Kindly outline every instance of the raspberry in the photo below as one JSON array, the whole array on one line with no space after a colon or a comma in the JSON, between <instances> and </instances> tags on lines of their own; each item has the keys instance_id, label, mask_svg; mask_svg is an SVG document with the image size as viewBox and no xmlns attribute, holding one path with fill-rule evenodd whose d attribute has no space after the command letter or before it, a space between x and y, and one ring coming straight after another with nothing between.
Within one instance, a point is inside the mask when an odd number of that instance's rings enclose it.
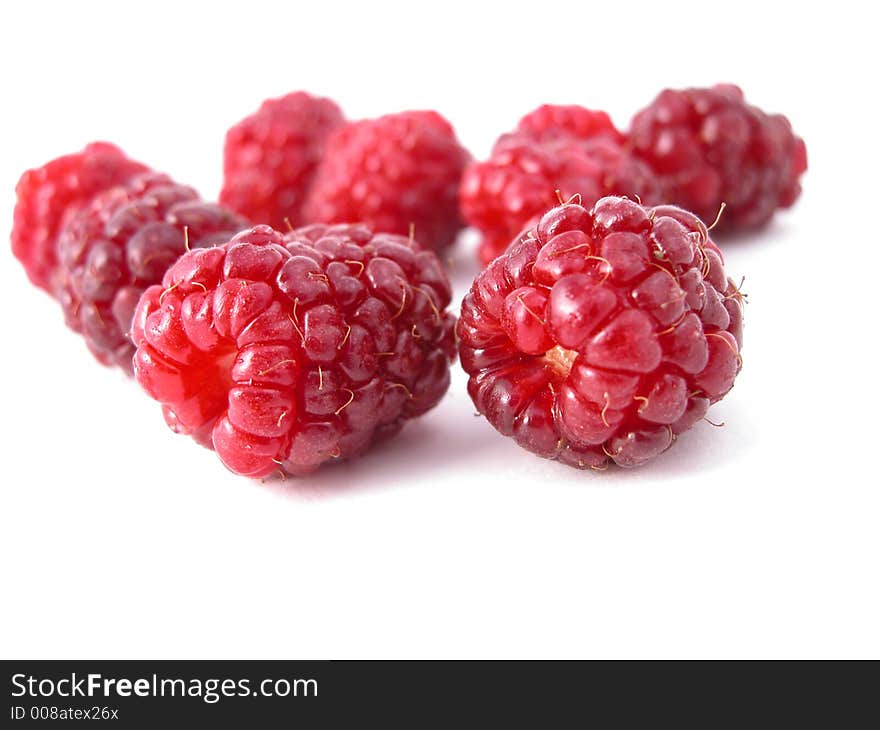
<instances>
[{"instance_id":1,"label":"raspberry","mask_svg":"<svg viewBox=\"0 0 880 730\"><path fill-rule=\"evenodd\" d=\"M312 225L283 236L266 225L244 231L222 246L185 253L166 273L162 285L148 288L141 299L133 323L136 377L149 395L162 403L168 426L214 449L231 472L254 477L266 476L278 468L293 474L307 473L327 461L358 456L376 440L396 433L406 420L424 413L437 404L449 385L449 365L454 352L454 317L445 311L450 299L450 285L436 256L405 237L375 233L363 225Z\"/></svg>"},{"instance_id":2,"label":"raspberry","mask_svg":"<svg viewBox=\"0 0 880 730\"><path fill-rule=\"evenodd\" d=\"M458 188L469 154L459 143L449 122L434 111L410 111L351 123L337 130L328 140L324 161L317 174L305 208L308 221L325 223L362 221L376 230L405 235L412 230L424 247L440 250L452 243L462 224L458 210Z\"/></svg>"},{"instance_id":3,"label":"raspberry","mask_svg":"<svg viewBox=\"0 0 880 730\"><path fill-rule=\"evenodd\" d=\"M304 92L295 92L280 98L265 101L257 112L241 121L227 132L224 149L224 184L220 196L220 203L252 220L286 230L286 226L303 223L302 207L330 133L345 122L342 112L333 100L312 96Z\"/></svg>"},{"instance_id":4,"label":"raspberry","mask_svg":"<svg viewBox=\"0 0 880 730\"><path fill-rule=\"evenodd\" d=\"M176 184L167 175L148 173L133 178L126 184L102 192L74 214L60 232L57 244L58 264L54 279L54 293L62 305L68 325L83 335L89 348L99 361L107 365L117 365L130 372L134 349L128 337L134 309L142 292L149 286L160 282L167 268L189 247L201 247L227 241L231 235L248 225L247 221L219 206L203 202L192 188Z\"/></svg>"},{"instance_id":5,"label":"raspberry","mask_svg":"<svg viewBox=\"0 0 880 730\"><path fill-rule=\"evenodd\" d=\"M638 466L664 451L729 391L740 368L742 312L740 292L725 275L720 252L708 237L706 227L692 214L671 206L647 208L622 197L605 197L590 210L573 203L553 209L478 276L464 300L458 328L461 364L470 376L468 390L479 412L499 431L533 453L581 468L603 468L609 459L621 466Z\"/></svg>"},{"instance_id":6,"label":"raspberry","mask_svg":"<svg viewBox=\"0 0 880 730\"><path fill-rule=\"evenodd\" d=\"M540 142L566 137L584 140L604 137L620 143L626 138L615 126L606 112L587 109L577 105L554 105L546 104L540 106L520 119L515 132Z\"/></svg>"},{"instance_id":7,"label":"raspberry","mask_svg":"<svg viewBox=\"0 0 880 730\"><path fill-rule=\"evenodd\" d=\"M606 113L575 106L544 105L522 118L515 131L500 137L487 161L472 164L465 173L461 188L461 207L465 219L483 233L479 253L484 265L503 252L519 232L536 223L541 214L557 203L559 198L568 199L579 195L583 204L589 206L606 194L634 195L646 202L660 202L660 188L647 165L628 154L623 147L623 136L613 125Z\"/></svg>"},{"instance_id":8,"label":"raspberry","mask_svg":"<svg viewBox=\"0 0 880 730\"><path fill-rule=\"evenodd\" d=\"M51 280L57 264L56 251L56 240L59 230L67 219L77 208L86 204L96 194L108 188L124 182L133 176L146 171L147 167L126 157L123 152L113 145L105 142L95 142L86 146L83 151L54 159L42 167L29 170L22 175L16 187L16 201L11 242L13 252L23 265L30 280L36 285L51 293L52 287Z\"/></svg>"},{"instance_id":9,"label":"raspberry","mask_svg":"<svg viewBox=\"0 0 880 730\"><path fill-rule=\"evenodd\" d=\"M727 206L718 223L721 229L758 228L769 220L776 209L790 207L800 195L799 177L807 170L807 153L803 140L794 135L788 119L781 115L769 115L745 102L742 90L732 85L717 85L713 87L662 91L648 107L634 115L630 135L633 152L649 163L660 177L668 201L687 208L707 220L715 219L723 202Z\"/></svg>"}]
</instances>

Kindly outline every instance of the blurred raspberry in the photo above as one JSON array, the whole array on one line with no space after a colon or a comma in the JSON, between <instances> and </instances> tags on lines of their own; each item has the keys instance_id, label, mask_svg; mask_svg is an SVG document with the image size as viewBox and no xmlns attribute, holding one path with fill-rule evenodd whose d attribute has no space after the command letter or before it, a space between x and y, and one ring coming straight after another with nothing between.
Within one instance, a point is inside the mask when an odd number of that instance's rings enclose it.
<instances>
[{"instance_id":1,"label":"blurred raspberry","mask_svg":"<svg viewBox=\"0 0 880 730\"><path fill-rule=\"evenodd\" d=\"M232 472L253 477L265 476L279 469L295 475L311 471L325 462L358 456L377 440L396 433L407 420L434 408L449 386L449 364L454 352L454 318L447 311L451 289L437 257L406 237L374 233L362 225L312 225L283 236L265 225L241 232L223 246L186 253L166 274L161 285L149 288L140 300L133 327L136 378L150 396L162 403L168 425L213 449Z\"/></svg>"},{"instance_id":2,"label":"blurred raspberry","mask_svg":"<svg viewBox=\"0 0 880 730\"><path fill-rule=\"evenodd\" d=\"M603 468L609 460L621 466L637 466L657 456L705 415L710 404L720 400L730 389L741 366L742 316L740 292L725 274L720 252L709 239L705 225L693 215L673 206L646 208L626 198L605 197L590 210L573 203L546 212L537 225L480 273L464 300L458 328L461 364L470 376L468 390L477 408L497 430L531 452L580 468Z\"/></svg>"},{"instance_id":3,"label":"blurred raspberry","mask_svg":"<svg viewBox=\"0 0 880 730\"><path fill-rule=\"evenodd\" d=\"M607 112L589 109L576 105L554 105L546 104L540 106L520 119L514 132L540 142L563 138L571 138L583 140L605 138L621 144L626 137L615 127Z\"/></svg>"},{"instance_id":4,"label":"blurred raspberry","mask_svg":"<svg viewBox=\"0 0 880 730\"><path fill-rule=\"evenodd\" d=\"M765 225L776 209L790 207L800 195L800 176L808 169L805 142L794 134L787 118L781 115L770 115L746 103L742 91L734 85L717 85L713 87L664 91L632 120L630 139L634 153L651 165L661 180L667 201L687 208L706 220L714 220L724 202L726 207L719 221L719 230L753 228Z\"/></svg>"},{"instance_id":5,"label":"blurred raspberry","mask_svg":"<svg viewBox=\"0 0 880 730\"><path fill-rule=\"evenodd\" d=\"M126 183L100 193L71 217L58 235L58 264L54 279L54 293L62 305L68 325L83 336L92 353L103 364L116 365L131 373L133 348L129 338L132 316L139 297L148 286L160 282L167 268L189 247L197 248L227 241L231 235L248 225L247 221L220 206L203 202L192 188L176 184L167 175L148 173L133 178Z\"/></svg>"},{"instance_id":6,"label":"blurred raspberry","mask_svg":"<svg viewBox=\"0 0 880 730\"><path fill-rule=\"evenodd\" d=\"M135 175L147 171L147 167L138 162L128 159L120 149L106 142L93 142L79 152L54 159L42 167L29 170L22 175L16 187L16 201L11 242L13 253L21 261L31 282L51 293L52 287L51 281L57 263L56 244L59 230L76 209L87 204L96 194L110 187L123 183Z\"/></svg>"},{"instance_id":7,"label":"blurred raspberry","mask_svg":"<svg viewBox=\"0 0 880 730\"><path fill-rule=\"evenodd\" d=\"M627 153L623 146L623 135L615 129L606 113L575 106L544 105L524 117L513 132L500 137L487 161L474 163L466 169L461 188L461 208L466 221L483 233L479 253L484 265L504 251L519 233L536 222L543 212L560 202L577 197L587 208L603 196L611 194L630 195L648 203L661 203L660 188L648 166Z\"/></svg>"},{"instance_id":8,"label":"blurred raspberry","mask_svg":"<svg viewBox=\"0 0 880 730\"><path fill-rule=\"evenodd\" d=\"M325 158L316 175L305 209L306 220L327 223L361 221L378 231L407 235L412 231L424 247L439 250L451 244L462 225L458 210L458 190L462 173L469 159L467 151L460 145L449 122L435 111L409 111L351 123L337 130L329 139L325 151Z\"/></svg>"},{"instance_id":9,"label":"blurred raspberry","mask_svg":"<svg viewBox=\"0 0 880 730\"><path fill-rule=\"evenodd\" d=\"M333 100L312 96L302 91L263 102L258 111L238 123L227 132L224 149L224 184L220 196L220 203L255 222L271 225L281 230L303 223L302 207L331 132L345 123L343 113Z\"/></svg>"}]
</instances>

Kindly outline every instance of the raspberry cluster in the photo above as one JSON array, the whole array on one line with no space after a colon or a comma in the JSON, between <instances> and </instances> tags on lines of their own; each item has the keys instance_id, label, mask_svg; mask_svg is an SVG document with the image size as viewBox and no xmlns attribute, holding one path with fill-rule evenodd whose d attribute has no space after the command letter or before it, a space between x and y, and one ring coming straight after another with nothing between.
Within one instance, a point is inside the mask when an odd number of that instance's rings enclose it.
<instances>
[{"instance_id":1,"label":"raspberry cluster","mask_svg":"<svg viewBox=\"0 0 880 730\"><path fill-rule=\"evenodd\" d=\"M106 142L93 142L80 152L59 157L41 167L25 171L17 184L11 245L14 254L21 262L31 282L52 294L52 280L57 264L56 245L59 232L69 217L79 208L87 204L99 192L125 182L135 175L146 172L148 168L141 163L128 159L120 149Z\"/></svg>"},{"instance_id":2,"label":"raspberry cluster","mask_svg":"<svg viewBox=\"0 0 880 730\"><path fill-rule=\"evenodd\" d=\"M445 310L450 301L450 286L437 256L405 237L374 233L364 225L312 226L283 235L264 225L245 230L221 246L187 252L166 273L161 286L150 287L140 301L133 326L136 377L148 394L162 403L167 422L176 431L192 435L199 443L214 448L226 467L237 473L259 478L279 469L292 474L305 474L327 461L356 457L373 442L397 432L406 420L432 409L449 387L449 364L454 352L454 318Z\"/></svg>"},{"instance_id":3,"label":"raspberry cluster","mask_svg":"<svg viewBox=\"0 0 880 730\"><path fill-rule=\"evenodd\" d=\"M750 107L736 86L662 92L622 133L605 113L578 106L541 105L498 139L488 160L473 163L448 122L434 111L412 111L349 123L335 102L300 92L266 102L227 133L221 205L206 202L192 189L129 159L115 146L99 142L24 174L18 185L11 244L31 280L60 300L68 325L82 334L98 361L128 370L162 409L169 427L214 450L230 471L252 477L307 473L326 463L355 457L438 404L450 385L450 362L458 352L473 403L497 430L533 453L580 468L641 465L666 450L732 388L741 366L743 300L704 224L726 203L721 228L756 228L797 198L806 164L806 149L785 118ZM480 255L486 265L465 296L458 325L450 312L450 285L436 252L451 244L465 220L482 232Z\"/></svg>"},{"instance_id":4,"label":"raspberry cluster","mask_svg":"<svg viewBox=\"0 0 880 730\"><path fill-rule=\"evenodd\" d=\"M228 130L224 152L224 186L219 200L252 220L283 230L306 223L364 222L375 230L405 235L413 231L423 246L439 251L452 243L463 224L458 211L458 187L469 155L458 141L450 123L435 111L410 111L348 123L336 103L301 92L265 102L255 114Z\"/></svg>"},{"instance_id":5,"label":"raspberry cluster","mask_svg":"<svg viewBox=\"0 0 880 730\"><path fill-rule=\"evenodd\" d=\"M68 325L83 336L90 350L100 362L131 372L134 349L129 338L132 315L142 291L161 280L167 268L188 248L223 242L249 222L222 207L202 201L194 189L174 183L168 176L149 171L147 165L128 159L120 149L106 142L89 143L83 151L52 160L42 167L27 171L16 186L17 197L11 241L14 253L21 260L30 279L60 301Z\"/></svg>"},{"instance_id":6,"label":"raspberry cluster","mask_svg":"<svg viewBox=\"0 0 880 730\"><path fill-rule=\"evenodd\" d=\"M60 232L57 243L58 266L54 279L54 294L61 304L68 325L83 336L90 350L100 362L131 372L134 349L129 337L133 312L145 288L161 281L166 271L186 249L210 246L227 241L233 234L248 225L247 221L221 206L202 201L194 189L174 183L167 175L146 173L101 193L75 212Z\"/></svg>"},{"instance_id":7,"label":"raspberry cluster","mask_svg":"<svg viewBox=\"0 0 880 730\"><path fill-rule=\"evenodd\" d=\"M458 328L461 364L470 376L468 390L479 412L500 432L534 453L580 468L603 468L609 460L626 467L643 464L668 448L730 390L741 365L742 316L739 289L726 277L720 252L710 240L705 225L692 214L671 206L645 207L622 197L605 197L590 210L573 203L554 208L478 276L464 300Z\"/></svg>"},{"instance_id":8,"label":"raspberry cluster","mask_svg":"<svg viewBox=\"0 0 880 730\"><path fill-rule=\"evenodd\" d=\"M606 113L577 106L544 105L522 118L513 132L503 135L495 144L489 159L469 166L462 181L460 199L462 212L467 221L482 232L479 254L484 265L504 251L513 239L551 207L576 195L588 207L606 194L630 195L648 203L662 202L660 187L648 165L626 152L624 135L616 129Z\"/></svg>"},{"instance_id":9,"label":"raspberry cluster","mask_svg":"<svg viewBox=\"0 0 880 730\"><path fill-rule=\"evenodd\" d=\"M631 125L630 142L634 154L648 163L658 175L667 201L687 208L705 220L714 220L723 203L726 207L719 221L719 230L754 228L764 225L777 209L791 206L801 193L799 179L808 167L805 142L794 134L787 118L778 114L770 115L746 103L743 92L735 85L723 84L712 87L662 91L650 105L635 115Z\"/></svg>"}]
</instances>

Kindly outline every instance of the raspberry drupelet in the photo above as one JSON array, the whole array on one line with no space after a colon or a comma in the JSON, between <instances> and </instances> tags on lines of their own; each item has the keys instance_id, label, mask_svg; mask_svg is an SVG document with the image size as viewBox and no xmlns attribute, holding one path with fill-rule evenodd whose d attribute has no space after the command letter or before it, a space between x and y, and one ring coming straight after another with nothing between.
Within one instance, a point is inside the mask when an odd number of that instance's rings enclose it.
<instances>
[{"instance_id":1,"label":"raspberry drupelet","mask_svg":"<svg viewBox=\"0 0 880 730\"><path fill-rule=\"evenodd\" d=\"M228 241L231 236L249 225L245 219L218 205L202 201L194 189L176 183L163 173L145 173L131 179L125 184L104 191L76 211L59 233L57 245L58 264L53 279L53 291L63 308L68 326L82 334L91 352L105 365L117 365L130 374L134 349L129 337L133 313L141 294L149 286L160 282L167 269L188 248L204 247Z\"/></svg>"},{"instance_id":2,"label":"raspberry drupelet","mask_svg":"<svg viewBox=\"0 0 880 730\"><path fill-rule=\"evenodd\" d=\"M295 92L279 98L266 100L255 113L242 120L227 132L224 148L224 182L220 197L221 203L256 223L267 224L281 230L303 223L302 207L324 153L326 141L331 132L345 123L344 115L335 102L303 92Z\"/></svg>"},{"instance_id":3,"label":"raspberry drupelet","mask_svg":"<svg viewBox=\"0 0 880 730\"><path fill-rule=\"evenodd\" d=\"M742 91L734 85L723 84L712 87L662 91L650 105L635 115L631 125L630 144L635 154L650 164L663 184L666 201L687 208L707 220L715 219L723 203L726 207L719 221L719 230L758 228L767 223L777 209L790 207L800 195L800 178L807 168L807 155L804 141L795 135L787 118L778 114L768 114L746 102Z\"/></svg>"},{"instance_id":4,"label":"raspberry drupelet","mask_svg":"<svg viewBox=\"0 0 880 730\"><path fill-rule=\"evenodd\" d=\"M624 148L624 137L615 127L606 113L577 106L544 105L522 118L514 131L499 137L488 160L471 164L466 171L462 182L460 203L465 220L483 233L478 253L484 265L501 253L520 232L536 223L541 214L562 200L578 194L587 206L606 195L615 194L636 196L648 204L661 202L660 187L646 163L631 156Z\"/></svg>"},{"instance_id":5,"label":"raspberry drupelet","mask_svg":"<svg viewBox=\"0 0 880 730\"><path fill-rule=\"evenodd\" d=\"M125 182L135 175L148 171L146 166L130 159L114 145L104 142L95 142L86 146L82 151L57 158L39 168L29 170L22 175L16 187L16 201L11 242L13 253L19 259L32 283L52 294L52 279L57 264L56 245L59 231L70 216L103 190Z\"/></svg>"},{"instance_id":6,"label":"raspberry drupelet","mask_svg":"<svg viewBox=\"0 0 880 730\"><path fill-rule=\"evenodd\" d=\"M324 159L315 177L305 209L305 217L309 222L330 223L358 220L377 230L408 236L412 229L423 247L439 251L451 244L462 226L458 208L458 190L463 171L471 156L459 142L450 123L435 111L408 111L347 124L335 131L327 142Z\"/></svg>"},{"instance_id":7,"label":"raspberry drupelet","mask_svg":"<svg viewBox=\"0 0 880 730\"><path fill-rule=\"evenodd\" d=\"M264 477L278 470L293 474L307 473L328 461L356 457L378 439L395 434L406 421L433 408L448 389L450 361L454 355L454 317L445 310L450 300L450 285L437 256L406 237L372 232L366 225L312 225L284 235L265 225L242 231L224 245L187 252L167 271L161 286L150 287L141 298L134 320L135 374L147 393L162 404L168 426L215 450L230 471L252 477Z\"/></svg>"},{"instance_id":8,"label":"raspberry drupelet","mask_svg":"<svg viewBox=\"0 0 880 730\"><path fill-rule=\"evenodd\" d=\"M461 363L470 377L468 387L473 403L495 428L531 452L580 468L603 468L609 460L623 467L638 466L663 452L729 391L741 366L742 300L737 287L726 277L720 252L709 238L705 225L693 215L673 206L644 207L623 197L604 197L590 211L574 202L552 209L482 272L464 299L458 329Z\"/></svg>"}]
</instances>

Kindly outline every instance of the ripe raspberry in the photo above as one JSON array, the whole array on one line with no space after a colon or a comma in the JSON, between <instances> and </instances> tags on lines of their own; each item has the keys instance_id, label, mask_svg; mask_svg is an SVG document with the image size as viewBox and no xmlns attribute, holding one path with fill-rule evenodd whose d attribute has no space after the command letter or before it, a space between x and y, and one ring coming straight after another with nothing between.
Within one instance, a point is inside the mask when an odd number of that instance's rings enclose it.
<instances>
[{"instance_id":1,"label":"ripe raspberry","mask_svg":"<svg viewBox=\"0 0 880 730\"><path fill-rule=\"evenodd\" d=\"M745 102L742 90L732 85L717 85L710 88L662 91L653 102L633 118L630 138L634 153L649 163L660 177L668 201L687 208L707 220L714 220L723 202L727 207L718 224L721 229L752 228L765 224L776 209L790 207L801 193L799 178L807 170L807 154L803 140L794 135L788 119L781 115L769 115Z\"/></svg>"},{"instance_id":2,"label":"ripe raspberry","mask_svg":"<svg viewBox=\"0 0 880 730\"><path fill-rule=\"evenodd\" d=\"M124 182L135 175L146 171L147 167L126 157L123 152L113 145L105 142L95 142L86 146L83 151L54 159L42 167L29 170L22 175L16 187L17 200L14 211L14 222L11 239L13 253L22 263L30 280L36 285L51 293L51 279L57 263L56 252L56 240L58 232L72 212L84 205L99 192Z\"/></svg>"},{"instance_id":3,"label":"ripe raspberry","mask_svg":"<svg viewBox=\"0 0 880 730\"><path fill-rule=\"evenodd\" d=\"M514 132L540 142L566 137L584 140L603 137L619 143L623 142L626 137L615 127L607 112L589 109L576 105L554 105L546 104L540 106L520 119Z\"/></svg>"},{"instance_id":4,"label":"ripe raspberry","mask_svg":"<svg viewBox=\"0 0 880 730\"><path fill-rule=\"evenodd\" d=\"M609 459L621 466L638 466L662 452L730 390L740 366L742 312L739 291L725 275L720 253L708 237L706 227L692 214L671 206L645 208L625 198L605 197L590 210L572 203L553 209L478 276L464 300L458 330L461 363L470 376L468 390L477 408L497 430L533 453L581 468L602 468Z\"/></svg>"},{"instance_id":5,"label":"ripe raspberry","mask_svg":"<svg viewBox=\"0 0 880 730\"><path fill-rule=\"evenodd\" d=\"M469 154L459 143L449 122L434 111L410 111L351 123L337 130L328 140L323 164L319 168L305 208L307 221L328 223L352 221L363 221L375 230L405 235L414 227L415 235L424 247L439 250L451 244L462 225L458 210L458 188Z\"/></svg>"},{"instance_id":6,"label":"ripe raspberry","mask_svg":"<svg viewBox=\"0 0 880 730\"><path fill-rule=\"evenodd\" d=\"M303 222L302 207L330 133L345 122L343 114L335 102L326 98L314 97L304 92L295 92L280 98L265 101L257 111L234 126L227 132L224 149L224 184L220 196L220 203L252 220L287 231L288 220L292 226Z\"/></svg>"},{"instance_id":7,"label":"ripe raspberry","mask_svg":"<svg viewBox=\"0 0 880 730\"><path fill-rule=\"evenodd\" d=\"M542 213L563 199L579 196L583 204L589 206L605 195L614 194L637 196L645 202L660 202L660 188L647 165L628 154L623 147L623 135L615 129L606 113L577 107L545 105L525 116L514 131L498 139L488 160L470 165L466 171L461 185L461 207L465 219L483 233L479 253L484 265L499 255L522 230L535 224Z\"/></svg>"},{"instance_id":8,"label":"ripe raspberry","mask_svg":"<svg viewBox=\"0 0 880 730\"><path fill-rule=\"evenodd\" d=\"M244 231L222 246L188 252L166 273L162 284L145 291L134 318L135 374L147 393L162 404L169 427L215 449L230 471L253 477L265 476L279 468L293 475L308 472L326 461L357 456L378 439L396 433L407 419L420 415L436 405L449 385L449 364L454 352L454 317L445 311L450 299L450 286L437 257L404 237L374 233L363 225L310 226L284 236L265 225Z\"/></svg>"},{"instance_id":9,"label":"ripe raspberry","mask_svg":"<svg viewBox=\"0 0 880 730\"><path fill-rule=\"evenodd\" d=\"M248 225L247 221L219 206L203 202L192 188L176 184L167 175L148 173L133 178L126 184L102 192L74 214L60 232L57 245L58 264L54 279L54 293L62 305L68 325L83 335L89 348L99 361L107 365L117 365L130 372L134 349L128 337L135 307L141 294L147 287L160 281L168 267L189 247L203 247L227 241L231 235Z\"/></svg>"}]
</instances>

